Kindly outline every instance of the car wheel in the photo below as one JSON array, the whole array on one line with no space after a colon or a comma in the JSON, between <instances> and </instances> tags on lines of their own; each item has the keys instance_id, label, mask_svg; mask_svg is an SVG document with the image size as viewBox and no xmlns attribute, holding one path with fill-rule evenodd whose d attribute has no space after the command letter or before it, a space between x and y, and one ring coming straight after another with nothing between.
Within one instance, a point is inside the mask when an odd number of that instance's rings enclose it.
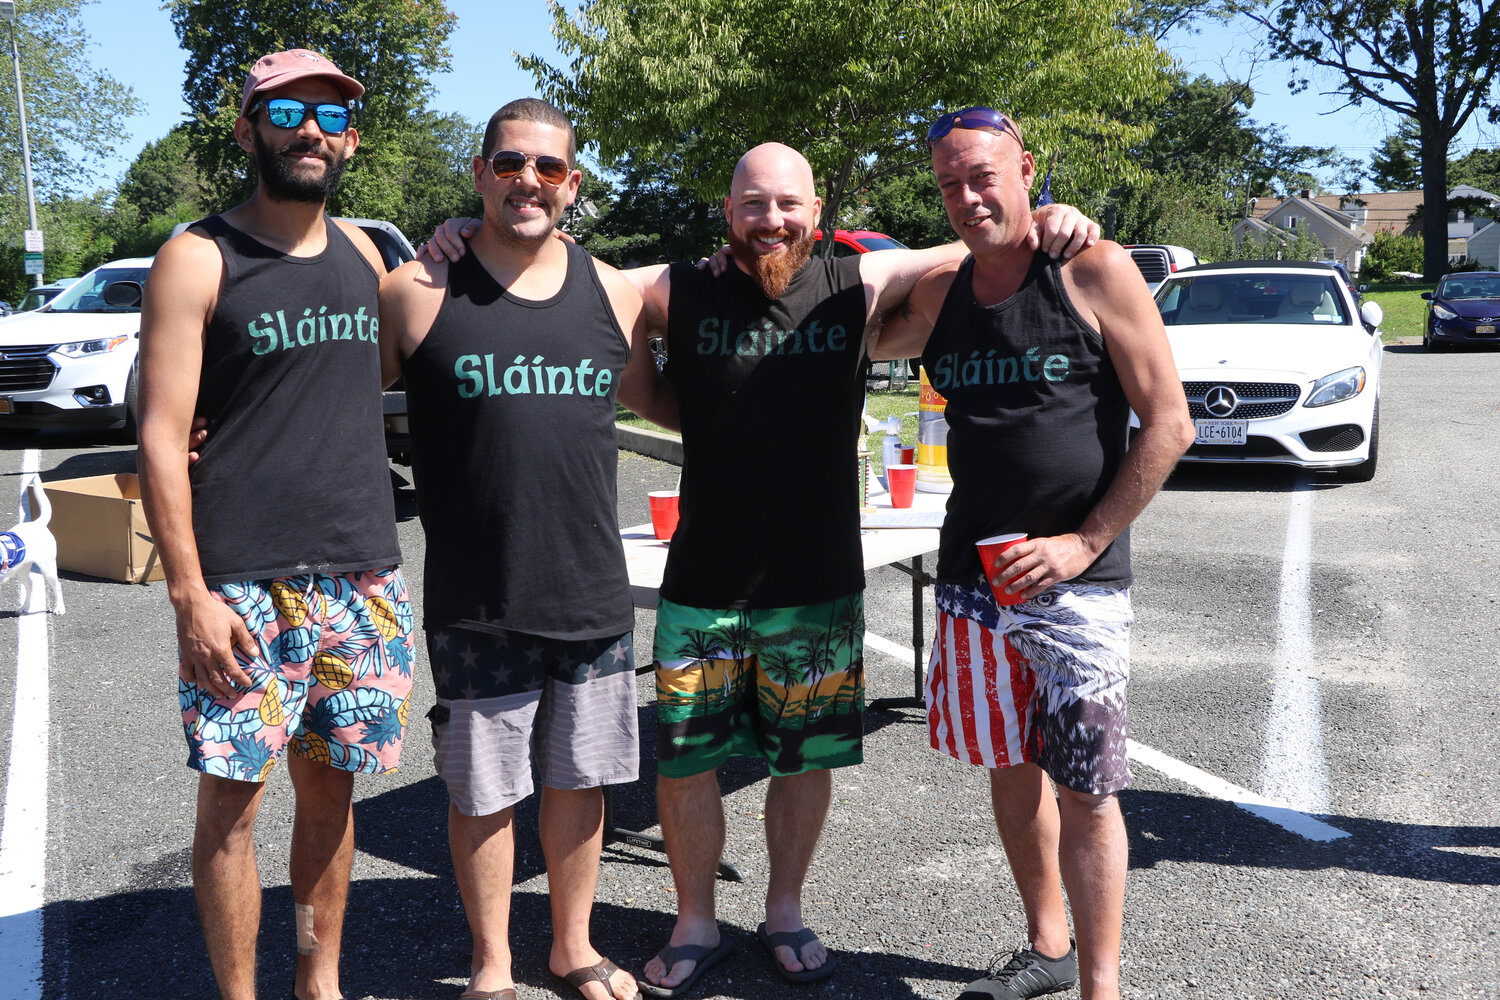
<instances>
[{"instance_id":1,"label":"car wheel","mask_svg":"<svg viewBox=\"0 0 1500 1000\"><path fill-rule=\"evenodd\" d=\"M1378 456L1379 434L1379 404L1377 399L1371 422L1368 457L1364 462L1339 470L1339 477L1347 482L1368 482L1372 480L1376 471Z\"/></svg>"},{"instance_id":2,"label":"car wheel","mask_svg":"<svg viewBox=\"0 0 1500 1000\"><path fill-rule=\"evenodd\" d=\"M132 366L128 380L125 394L126 416L123 432L129 440L135 441L138 434L138 364Z\"/></svg>"},{"instance_id":3,"label":"car wheel","mask_svg":"<svg viewBox=\"0 0 1500 1000\"><path fill-rule=\"evenodd\" d=\"M1431 328L1424 329L1423 342L1423 346L1429 353L1439 353L1445 348L1432 334Z\"/></svg>"}]
</instances>

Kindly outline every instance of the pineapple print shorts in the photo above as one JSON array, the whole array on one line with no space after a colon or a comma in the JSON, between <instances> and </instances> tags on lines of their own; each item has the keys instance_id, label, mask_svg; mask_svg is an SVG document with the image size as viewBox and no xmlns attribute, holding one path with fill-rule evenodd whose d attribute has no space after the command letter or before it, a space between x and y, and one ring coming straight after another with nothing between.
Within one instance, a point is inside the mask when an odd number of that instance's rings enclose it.
<instances>
[{"instance_id":1,"label":"pineapple print shorts","mask_svg":"<svg viewBox=\"0 0 1500 1000\"><path fill-rule=\"evenodd\" d=\"M413 618L405 583L398 567L380 569L330 574L313 574L212 586L209 591L242 617L260 653L250 660L237 650L235 656L252 680L251 687L230 700L219 699L179 676L179 698L191 768L233 780L264 781L287 746L299 756L350 772L385 773L397 769L413 681Z\"/></svg>"},{"instance_id":2,"label":"pineapple print shorts","mask_svg":"<svg viewBox=\"0 0 1500 1000\"><path fill-rule=\"evenodd\" d=\"M655 638L659 774L666 777L686 777L716 769L733 756L764 756L773 775L789 775L862 763L864 618L862 594L857 593L820 604L772 609L702 609L659 600Z\"/></svg>"}]
</instances>

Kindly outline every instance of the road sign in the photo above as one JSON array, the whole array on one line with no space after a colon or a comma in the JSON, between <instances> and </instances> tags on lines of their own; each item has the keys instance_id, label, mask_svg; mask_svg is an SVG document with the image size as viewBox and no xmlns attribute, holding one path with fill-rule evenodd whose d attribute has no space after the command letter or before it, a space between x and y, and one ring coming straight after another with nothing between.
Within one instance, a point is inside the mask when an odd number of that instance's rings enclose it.
<instances>
[{"instance_id":1,"label":"road sign","mask_svg":"<svg viewBox=\"0 0 1500 1000\"><path fill-rule=\"evenodd\" d=\"M24 249L26 252L37 253L44 251L44 238L43 231L29 229L24 231Z\"/></svg>"},{"instance_id":2,"label":"road sign","mask_svg":"<svg viewBox=\"0 0 1500 1000\"><path fill-rule=\"evenodd\" d=\"M44 267L43 254L39 252L28 252L23 254L24 268L24 273L28 275L44 274Z\"/></svg>"}]
</instances>

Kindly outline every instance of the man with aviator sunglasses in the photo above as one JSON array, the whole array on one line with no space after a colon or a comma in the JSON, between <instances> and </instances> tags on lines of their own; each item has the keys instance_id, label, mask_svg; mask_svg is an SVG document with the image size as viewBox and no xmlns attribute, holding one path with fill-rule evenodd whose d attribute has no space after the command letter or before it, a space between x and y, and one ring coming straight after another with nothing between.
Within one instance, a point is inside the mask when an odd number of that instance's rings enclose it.
<instances>
[{"instance_id":1,"label":"man with aviator sunglasses","mask_svg":"<svg viewBox=\"0 0 1500 1000\"><path fill-rule=\"evenodd\" d=\"M253 829L268 775L285 751L295 794L290 876L296 913L298 959L293 994L303 1000L331 1000L340 996L338 960L353 851L353 775L391 772L397 767L412 681L412 613L402 575L381 418L378 287L385 270L375 246L358 228L327 218L326 202L359 142L346 105L365 89L316 52L298 49L265 55L249 71L233 135L257 167L257 189L246 202L195 224L160 249L145 287L140 352L140 467L142 494L176 616L179 651L179 696L191 767L200 770L192 860L195 897L214 977L224 1000L253 1000L260 902ZM189 431L196 413L211 432L189 469Z\"/></svg>"},{"instance_id":2,"label":"man with aviator sunglasses","mask_svg":"<svg viewBox=\"0 0 1500 1000\"><path fill-rule=\"evenodd\" d=\"M547 863L553 931L548 970L571 991L590 1000L634 998L637 982L592 946L589 928L603 837L603 785L636 780L639 752L632 630L634 614L617 522L615 400L658 423L675 425L675 409L648 350L640 295L619 272L552 234L581 181L571 123L553 106L529 97L503 106L491 119L472 167L485 214L467 255L450 263L418 258L393 272L380 289L386 377L404 374L418 505L427 541L423 617L438 702L431 713L437 766L449 794L449 834L455 872L473 938L469 1000L514 1000L512 960L508 937L516 805L532 793L532 758L542 779L539 838Z\"/></svg>"},{"instance_id":3,"label":"man with aviator sunglasses","mask_svg":"<svg viewBox=\"0 0 1500 1000\"><path fill-rule=\"evenodd\" d=\"M990 108L972 107L937 118L927 137L947 216L970 253L925 275L871 345L872 358L903 358L920 351L934 388L945 396L952 494L942 532L935 595L939 618L927 688L931 745L959 760L989 768L994 817L1027 915L1028 941L967 988L959 1000L1018 1000L1080 985L1084 1000L1116 999L1128 844L1116 794L1131 781L1125 750L1131 570L1128 531L1195 435L1159 313L1133 259L1115 242L1101 242L1063 263L1036 252L1028 243L1029 193L1036 167L1012 119ZM975 542L1002 533L1025 533L987 581ZM1077 946L1070 941L1063 889L1072 908ZM1127 443L1127 420L1133 408L1142 427Z\"/></svg>"},{"instance_id":4,"label":"man with aviator sunglasses","mask_svg":"<svg viewBox=\"0 0 1500 1000\"><path fill-rule=\"evenodd\" d=\"M643 970L642 991L655 996L681 996L732 947L715 922L714 876L725 833L716 769L732 755L765 756L772 772L765 809L771 870L760 936L780 977L801 983L823 979L834 971L835 959L803 920L801 892L831 800L831 769L862 761L862 563L853 455L863 398L864 332L871 321L904 299L920 276L962 253L962 247L880 251L835 261L810 257L821 208L808 161L788 146L770 142L747 152L737 165L724 209L730 232L730 264L719 274L685 265L660 265L623 272L642 292L649 324L668 333L667 371L680 411L685 456L681 489L681 518L669 552L657 625L659 807L680 909L670 942ZM1051 253L1076 252L1097 238L1097 228L1066 205L1040 211L1030 238ZM707 713L674 708L709 675L745 694L744 701L703 697L717 707ZM792 698L793 690L812 690L810 647L827 648L831 658L816 683L844 707L814 713L809 697ZM777 481L747 470L781 467L800 485L795 517L767 513L787 509ZM728 634L748 634L759 655L735 656L727 640L706 653L694 638ZM428 247L436 256L462 255L462 224L449 223ZM802 679L781 692L757 664L784 657Z\"/></svg>"}]
</instances>

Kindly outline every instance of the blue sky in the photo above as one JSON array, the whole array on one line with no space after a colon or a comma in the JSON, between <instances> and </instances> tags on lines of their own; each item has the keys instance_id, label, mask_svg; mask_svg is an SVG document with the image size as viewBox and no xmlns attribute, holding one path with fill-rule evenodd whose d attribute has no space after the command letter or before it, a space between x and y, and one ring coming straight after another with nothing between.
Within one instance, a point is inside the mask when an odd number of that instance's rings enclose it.
<instances>
[{"instance_id":1,"label":"blue sky","mask_svg":"<svg viewBox=\"0 0 1500 1000\"><path fill-rule=\"evenodd\" d=\"M1295 99L1287 93L1285 66L1255 55L1256 34L1244 23L1205 28L1198 34L1177 32L1167 38L1166 47L1188 71L1223 80L1227 73L1242 77L1254 66L1252 82L1258 96L1251 113L1256 122L1283 125L1291 143L1333 147L1366 164L1371 152L1395 126L1393 115L1378 108L1340 110L1341 100L1317 94L1318 85ZM83 23L94 43L90 60L133 88L145 111L121 124L129 136L105 167L105 181L116 181L144 144L164 135L186 110L181 97L184 54L179 48L167 13L156 0L109 0L84 6ZM449 0L448 6L458 17L458 26L450 38L453 72L434 77L434 108L483 122L503 102L535 93L534 80L516 67L512 51L557 58L544 0ZM1472 123L1455 146L1455 156L1477 145L1500 144L1500 134L1482 132Z\"/></svg>"}]
</instances>

